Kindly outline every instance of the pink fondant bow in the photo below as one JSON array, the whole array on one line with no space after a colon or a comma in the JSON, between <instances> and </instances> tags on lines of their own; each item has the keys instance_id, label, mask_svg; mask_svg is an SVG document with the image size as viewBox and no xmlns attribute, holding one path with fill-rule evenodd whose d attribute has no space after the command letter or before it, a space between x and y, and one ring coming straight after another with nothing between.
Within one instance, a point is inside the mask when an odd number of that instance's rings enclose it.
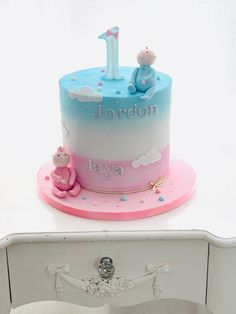
<instances>
[{"instance_id":1,"label":"pink fondant bow","mask_svg":"<svg viewBox=\"0 0 236 314\"><path fill-rule=\"evenodd\" d=\"M118 30L117 32L111 32L113 31L108 29L106 33L106 37L110 36L114 36L117 40L119 34Z\"/></svg>"}]
</instances>

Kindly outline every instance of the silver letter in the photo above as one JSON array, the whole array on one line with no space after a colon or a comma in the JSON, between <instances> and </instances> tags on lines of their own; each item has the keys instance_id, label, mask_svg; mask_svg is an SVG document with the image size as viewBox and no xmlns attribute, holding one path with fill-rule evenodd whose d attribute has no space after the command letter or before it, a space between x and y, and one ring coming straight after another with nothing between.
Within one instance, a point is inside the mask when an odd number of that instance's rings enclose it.
<instances>
[{"instance_id":1,"label":"silver letter","mask_svg":"<svg viewBox=\"0 0 236 314\"><path fill-rule=\"evenodd\" d=\"M92 160L88 160L88 165L87 165L83 168L87 171L92 172L93 167L92 162Z\"/></svg>"},{"instance_id":2,"label":"silver letter","mask_svg":"<svg viewBox=\"0 0 236 314\"><path fill-rule=\"evenodd\" d=\"M114 166L112 165L108 166L110 165L105 165L105 168L107 172L106 171L106 176L109 177L111 176L112 172Z\"/></svg>"},{"instance_id":3,"label":"silver letter","mask_svg":"<svg viewBox=\"0 0 236 314\"><path fill-rule=\"evenodd\" d=\"M139 107L138 110L138 115L139 117L143 117L147 115L147 106L141 106L143 107Z\"/></svg>"},{"instance_id":4,"label":"silver letter","mask_svg":"<svg viewBox=\"0 0 236 314\"><path fill-rule=\"evenodd\" d=\"M123 175L124 173L123 167L119 166L115 166L114 173L116 175Z\"/></svg>"},{"instance_id":5,"label":"silver letter","mask_svg":"<svg viewBox=\"0 0 236 314\"><path fill-rule=\"evenodd\" d=\"M149 115L153 115L156 114L157 110L157 105L155 104L151 105L149 105Z\"/></svg>"},{"instance_id":6,"label":"silver letter","mask_svg":"<svg viewBox=\"0 0 236 314\"><path fill-rule=\"evenodd\" d=\"M93 113L93 117L96 119L101 119L102 115L102 105L100 104L98 104L98 112L97 113Z\"/></svg>"},{"instance_id":7,"label":"silver letter","mask_svg":"<svg viewBox=\"0 0 236 314\"><path fill-rule=\"evenodd\" d=\"M114 119L115 115L116 115L115 110L111 109L113 108L109 108L105 110L105 118L110 120Z\"/></svg>"},{"instance_id":8,"label":"silver letter","mask_svg":"<svg viewBox=\"0 0 236 314\"><path fill-rule=\"evenodd\" d=\"M129 119L133 118L137 116L137 105L136 104L134 105L130 108L127 110L127 115Z\"/></svg>"}]
</instances>

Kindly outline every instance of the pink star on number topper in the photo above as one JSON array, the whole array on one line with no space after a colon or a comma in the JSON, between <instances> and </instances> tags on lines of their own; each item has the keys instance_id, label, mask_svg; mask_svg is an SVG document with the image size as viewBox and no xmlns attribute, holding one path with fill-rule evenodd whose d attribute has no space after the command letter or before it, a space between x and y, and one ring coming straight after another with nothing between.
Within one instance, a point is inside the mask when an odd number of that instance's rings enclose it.
<instances>
[{"instance_id":1,"label":"pink star on number topper","mask_svg":"<svg viewBox=\"0 0 236 314\"><path fill-rule=\"evenodd\" d=\"M106 37L113 36L117 39L118 39L119 32L117 31L118 32L114 32L110 29L108 29L106 33Z\"/></svg>"}]
</instances>

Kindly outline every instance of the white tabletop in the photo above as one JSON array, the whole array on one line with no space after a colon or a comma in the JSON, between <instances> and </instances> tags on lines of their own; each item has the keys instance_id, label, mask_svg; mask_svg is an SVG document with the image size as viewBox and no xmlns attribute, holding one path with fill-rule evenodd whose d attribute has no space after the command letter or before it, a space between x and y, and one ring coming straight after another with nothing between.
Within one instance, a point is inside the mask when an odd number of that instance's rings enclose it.
<instances>
[{"instance_id":1,"label":"white tabletop","mask_svg":"<svg viewBox=\"0 0 236 314\"><path fill-rule=\"evenodd\" d=\"M183 206L162 215L133 221L112 221L90 220L65 214L43 203L37 195L36 176L41 165L51 159L51 155L62 141L60 121L58 86L57 82L60 76L83 67L105 64L105 45L95 38L106 29L108 23L112 23L111 19L100 23L90 10L85 10L91 3L85 4L84 11L71 0L71 6L58 2L54 7L39 1L25 1L1 2L0 30L3 40L1 48L0 73L1 98L0 113L1 120L0 127L1 150L0 157L0 239L14 233L98 231L159 230L204 230L220 238L236 238L236 137L235 109L236 99L236 39L234 35L236 30L234 15L236 11L236 5L232 1L231 8L227 7L227 13L222 13L222 1L208 1L189 4L185 3L187 30L167 8L168 3L162 8L166 16L171 13L172 25L167 25L163 36L163 30L157 42L154 31L148 33L148 41L153 40L153 49L158 51L157 69L170 74L173 78L173 94L171 128L171 142L172 154L183 159L193 166L197 174L197 186L195 196ZM121 10L117 12L117 24L121 26L120 45L120 63L136 65L135 55L144 43L148 25L141 27L138 23L140 11L134 20L139 36L135 37L136 42L130 47L130 51L124 48L135 30L134 26L125 24ZM151 13L157 22L155 29L164 21L159 12ZM86 19L94 19L93 28L87 24ZM81 14L87 14L87 18L81 20ZM107 13L103 9L104 19ZM114 1L109 1L109 7ZM198 25L199 17L202 22Z\"/></svg>"}]
</instances>

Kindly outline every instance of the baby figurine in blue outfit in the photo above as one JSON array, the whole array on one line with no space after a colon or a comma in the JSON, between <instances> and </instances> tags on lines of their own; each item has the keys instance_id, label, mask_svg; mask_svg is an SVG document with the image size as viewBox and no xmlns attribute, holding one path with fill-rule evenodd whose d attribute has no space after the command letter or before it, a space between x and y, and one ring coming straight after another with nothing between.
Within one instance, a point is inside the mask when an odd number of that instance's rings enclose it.
<instances>
[{"instance_id":1,"label":"baby figurine in blue outfit","mask_svg":"<svg viewBox=\"0 0 236 314\"><path fill-rule=\"evenodd\" d=\"M157 77L156 72L151 66L155 61L156 57L153 51L149 50L147 46L145 49L139 52L137 56L137 60L140 65L139 67L135 68L135 69L132 74L131 81L129 82L128 89L129 93L134 94L136 93L136 91L145 93L139 98L145 100L150 100L157 91Z\"/></svg>"}]
</instances>

